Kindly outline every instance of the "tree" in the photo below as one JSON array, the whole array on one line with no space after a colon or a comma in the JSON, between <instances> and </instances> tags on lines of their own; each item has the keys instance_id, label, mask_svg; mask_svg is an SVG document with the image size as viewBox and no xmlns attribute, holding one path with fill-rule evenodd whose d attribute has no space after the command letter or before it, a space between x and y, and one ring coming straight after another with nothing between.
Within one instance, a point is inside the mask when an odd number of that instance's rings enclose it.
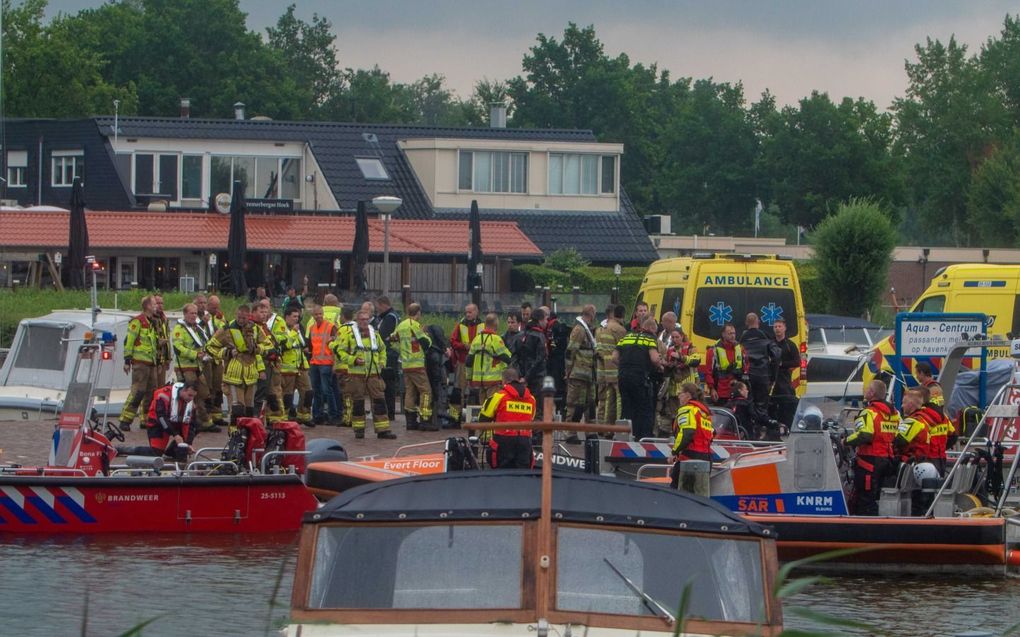
<instances>
[{"instance_id":1,"label":"tree","mask_svg":"<svg viewBox=\"0 0 1020 637\"><path fill-rule=\"evenodd\" d=\"M821 288L827 291L829 311L837 314L859 316L873 308L882 294L896 241L896 233L887 215L877 203L863 199L853 199L839 205L834 215L828 217L818 225L812 236L814 255L812 262L817 270Z\"/></svg>"},{"instance_id":2,"label":"tree","mask_svg":"<svg viewBox=\"0 0 1020 637\"><path fill-rule=\"evenodd\" d=\"M295 5L291 4L277 22L276 26L267 28L268 45L282 60L291 73L297 87L302 93L300 101L304 108L304 116L310 118L322 117L318 109L343 89L343 72L339 66L332 23L327 19L314 13L310 24L295 17Z\"/></svg>"},{"instance_id":3,"label":"tree","mask_svg":"<svg viewBox=\"0 0 1020 637\"><path fill-rule=\"evenodd\" d=\"M134 84L130 82L119 84L107 81L102 75L107 62L100 54L85 47L74 37L72 20L60 16L44 27L42 22L47 3L43 0L28 0L14 7L10 0L4 0L2 4L3 19L4 69L3 99L8 116L35 117L73 117L112 111L115 98L126 113L134 112L138 104Z\"/></svg>"},{"instance_id":4,"label":"tree","mask_svg":"<svg viewBox=\"0 0 1020 637\"><path fill-rule=\"evenodd\" d=\"M502 103L507 109L507 115L508 121L512 121L514 110L514 104L506 81L484 78L476 82L471 97L461 105L464 112L463 118L468 125L475 126L489 126L490 109L493 104Z\"/></svg>"},{"instance_id":5,"label":"tree","mask_svg":"<svg viewBox=\"0 0 1020 637\"><path fill-rule=\"evenodd\" d=\"M999 147L982 163L973 176L966 198L967 218L982 246L1016 247L1020 241L1020 137L1015 132L1011 139Z\"/></svg>"}]
</instances>

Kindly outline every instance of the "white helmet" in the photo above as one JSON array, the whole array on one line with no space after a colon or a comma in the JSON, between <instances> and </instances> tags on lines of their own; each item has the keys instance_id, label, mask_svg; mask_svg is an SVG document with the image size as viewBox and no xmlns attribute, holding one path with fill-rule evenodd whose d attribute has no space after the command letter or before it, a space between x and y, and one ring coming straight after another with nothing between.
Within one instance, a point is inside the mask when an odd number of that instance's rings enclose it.
<instances>
[{"instance_id":1,"label":"white helmet","mask_svg":"<svg viewBox=\"0 0 1020 637\"><path fill-rule=\"evenodd\" d=\"M913 474L915 482L918 486L922 485L924 479L938 479L940 476L938 471L934 464L926 462L916 464L913 468Z\"/></svg>"}]
</instances>

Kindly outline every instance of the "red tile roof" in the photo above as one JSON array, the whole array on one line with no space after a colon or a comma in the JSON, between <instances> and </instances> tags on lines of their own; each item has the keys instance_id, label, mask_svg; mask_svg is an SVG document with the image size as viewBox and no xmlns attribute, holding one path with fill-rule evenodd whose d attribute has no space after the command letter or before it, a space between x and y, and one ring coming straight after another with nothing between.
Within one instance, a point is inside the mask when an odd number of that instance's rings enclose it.
<instances>
[{"instance_id":1,"label":"red tile roof","mask_svg":"<svg viewBox=\"0 0 1020 637\"><path fill-rule=\"evenodd\" d=\"M226 250L230 217L212 213L118 212L87 211L86 215L91 248L177 249L190 250ZM249 215L246 220L248 249L258 251L326 253L349 252L354 240L354 216ZM390 253L394 255L467 255L470 231L466 221L438 220L392 220L390 224ZM68 244L68 212L0 211L0 248L65 248ZM515 222L488 222L482 221L482 251L487 256L516 257L540 257L542 252L519 228ZM384 223L376 218L369 218L370 252L382 254L384 240Z\"/></svg>"}]
</instances>

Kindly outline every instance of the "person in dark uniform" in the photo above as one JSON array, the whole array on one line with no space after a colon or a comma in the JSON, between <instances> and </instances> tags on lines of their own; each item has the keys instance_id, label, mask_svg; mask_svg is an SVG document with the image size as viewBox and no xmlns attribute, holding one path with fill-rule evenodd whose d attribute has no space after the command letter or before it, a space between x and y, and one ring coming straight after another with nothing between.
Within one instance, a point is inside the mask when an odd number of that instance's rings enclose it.
<instances>
[{"instance_id":1,"label":"person in dark uniform","mask_svg":"<svg viewBox=\"0 0 1020 637\"><path fill-rule=\"evenodd\" d=\"M492 468L507 469L531 469L534 465L532 434L530 430L509 428L512 422L529 422L534 420L536 409L536 400L514 367L508 367L502 373L503 387L483 403L479 418L480 422L504 423L504 428L494 430L489 446L489 464Z\"/></svg>"},{"instance_id":2,"label":"person in dark uniform","mask_svg":"<svg viewBox=\"0 0 1020 637\"><path fill-rule=\"evenodd\" d=\"M612 359L618 366L618 377L619 389L622 406L622 418L631 420L633 437L637 440L652 436L655 416L655 399L650 375L656 371L661 372L663 368L656 341L657 324L654 318L648 317L641 324L640 328L627 334L618 341Z\"/></svg>"},{"instance_id":3,"label":"person in dark uniform","mask_svg":"<svg viewBox=\"0 0 1020 637\"><path fill-rule=\"evenodd\" d=\"M786 337L787 327L784 319L777 319L772 325L779 356L775 379L772 386L769 409L770 417L784 425L789 429L792 425L797 405L796 391L792 383L792 373L801 367L801 357L800 352L796 344Z\"/></svg>"},{"instance_id":4,"label":"person in dark uniform","mask_svg":"<svg viewBox=\"0 0 1020 637\"><path fill-rule=\"evenodd\" d=\"M747 377L750 390L750 397L754 406L756 422L756 427L765 431L765 439L779 441L778 424L768 418L769 397L774 369L774 365L778 360L778 349L769 335L761 328L759 317L754 313L748 313L745 319L745 330L741 335L739 342L746 353L748 365Z\"/></svg>"},{"instance_id":5,"label":"person in dark uniform","mask_svg":"<svg viewBox=\"0 0 1020 637\"><path fill-rule=\"evenodd\" d=\"M548 349L546 338L546 315L542 307L534 310L521 337L512 353L511 366L515 367L533 395L539 395L547 371Z\"/></svg>"},{"instance_id":6,"label":"person in dark uniform","mask_svg":"<svg viewBox=\"0 0 1020 637\"><path fill-rule=\"evenodd\" d=\"M388 297L380 296L375 301L376 317L374 321L374 327L387 345L386 350L386 362L381 375L385 384L384 397L389 421L393 421L395 414L395 403L400 384L399 371L399 352L397 348L389 344L389 340L400 321L400 317L393 308Z\"/></svg>"},{"instance_id":7,"label":"person in dark uniform","mask_svg":"<svg viewBox=\"0 0 1020 637\"><path fill-rule=\"evenodd\" d=\"M556 389L555 402L557 412L564 414L566 409L566 359L568 342L571 331L571 327L560 321L557 315L544 305L541 309L545 311L547 316L546 335L548 347L547 374L553 377Z\"/></svg>"}]
</instances>

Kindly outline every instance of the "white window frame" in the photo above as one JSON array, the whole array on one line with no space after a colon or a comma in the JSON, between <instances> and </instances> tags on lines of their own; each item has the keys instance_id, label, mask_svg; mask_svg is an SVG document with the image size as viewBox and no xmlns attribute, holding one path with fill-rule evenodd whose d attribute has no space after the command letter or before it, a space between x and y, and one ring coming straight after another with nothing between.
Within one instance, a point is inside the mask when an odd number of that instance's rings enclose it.
<instances>
[{"instance_id":1,"label":"white window frame","mask_svg":"<svg viewBox=\"0 0 1020 637\"><path fill-rule=\"evenodd\" d=\"M458 192L488 194L526 196L530 194L531 171L530 151L499 150L458 149L456 169ZM475 186L475 172L476 160L475 155L482 153L489 154L490 176L489 175L490 190L478 190ZM491 184L495 183L496 177L495 172L497 163L493 156L498 153L507 155L507 169L506 182L509 190L499 191L491 189ZM512 190L515 179L513 158L516 154L524 157L524 191L516 191ZM462 188L460 181L460 168L463 155L471 155L471 188Z\"/></svg>"},{"instance_id":2,"label":"white window frame","mask_svg":"<svg viewBox=\"0 0 1020 637\"><path fill-rule=\"evenodd\" d=\"M603 153L565 152L555 151L550 151L547 155L547 194L556 197L593 197L614 198L618 195L619 183L619 155ZM564 158L568 156L577 156L579 163L577 193L553 192L551 186L552 181L548 176L552 169L552 156L560 156ZM597 175L595 192L591 193L582 192L583 181L583 157L596 157L596 171ZM614 171L613 180L614 188L612 192L602 192L603 178L603 157L614 157ZM560 180L561 190L564 190L566 161L561 159L561 176Z\"/></svg>"},{"instance_id":3,"label":"white window frame","mask_svg":"<svg viewBox=\"0 0 1020 637\"><path fill-rule=\"evenodd\" d=\"M387 170L381 158L375 157L355 157L356 164L365 179L371 181L391 181L392 179ZM377 165L382 174L381 176L368 176L362 162L367 162L374 166Z\"/></svg>"},{"instance_id":4,"label":"white window frame","mask_svg":"<svg viewBox=\"0 0 1020 637\"><path fill-rule=\"evenodd\" d=\"M27 182L28 150L9 150L6 155L7 163L7 186L11 188L27 188Z\"/></svg>"},{"instance_id":5,"label":"white window frame","mask_svg":"<svg viewBox=\"0 0 1020 637\"><path fill-rule=\"evenodd\" d=\"M277 194L279 199L282 191L283 162L287 160L296 160L300 162L298 173L298 195L304 195L301 185L304 181L305 167L305 157L297 155L269 155L234 153L218 153L208 153L203 162L203 193L208 193L207 196L210 200L220 193L212 193L212 158L231 158L231 170L230 183L233 184L234 179L235 163L233 159L239 157L251 157L255 159L255 166L256 174L253 179L253 183L249 183L249 188L253 189L257 181L258 159L276 159L278 181L277 186ZM302 198L289 200L294 203L295 209L299 207L303 200ZM183 166L178 170L179 178L182 174ZM191 155L196 153L184 153ZM260 197L248 197L259 199Z\"/></svg>"},{"instance_id":6,"label":"white window frame","mask_svg":"<svg viewBox=\"0 0 1020 637\"><path fill-rule=\"evenodd\" d=\"M138 277L138 257L119 257L117 260L117 266L115 274L116 279L115 284L118 289L133 289L132 284L137 283ZM123 281L123 269L125 265L131 265L135 280L129 281Z\"/></svg>"},{"instance_id":7,"label":"white window frame","mask_svg":"<svg viewBox=\"0 0 1020 637\"><path fill-rule=\"evenodd\" d=\"M167 193L160 192L162 185L159 176L160 159L165 156L176 156L177 168L176 198L173 203L180 202L181 198L182 182L182 174L183 165L180 152L145 151L139 150L131 153L131 180L132 194L138 195L137 186L136 159L137 155L152 155L152 171L153 181L151 185L152 193L148 193L141 196L149 196Z\"/></svg>"},{"instance_id":8,"label":"white window frame","mask_svg":"<svg viewBox=\"0 0 1020 637\"><path fill-rule=\"evenodd\" d=\"M84 151L80 150L51 151L51 187L72 187L74 177L84 176L79 174L79 164L84 174ZM63 183L63 176L66 163L70 160L73 163L71 183ZM60 181L57 180L59 175Z\"/></svg>"}]
</instances>

